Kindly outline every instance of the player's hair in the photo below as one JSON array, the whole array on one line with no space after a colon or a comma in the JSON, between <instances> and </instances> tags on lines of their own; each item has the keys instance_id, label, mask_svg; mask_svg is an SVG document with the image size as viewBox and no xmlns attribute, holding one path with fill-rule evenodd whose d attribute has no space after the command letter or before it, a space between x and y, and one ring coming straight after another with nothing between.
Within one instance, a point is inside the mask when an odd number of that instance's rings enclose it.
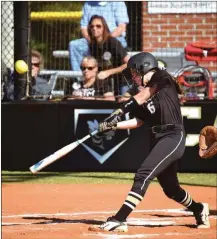
<instances>
[{"instance_id":1,"label":"player's hair","mask_svg":"<svg viewBox=\"0 0 217 239\"><path fill-rule=\"evenodd\" d=\"M44 58L41 53L36 50L31 50L31 57L35 57L39 59L40 69L44 67Z\"/></svg>"},{"instance_id":2,"label":"player's hair","mask_svg":"<svg viewBox=\"0 0 217 239\"><path fill-rule=\"evenodd\" d=\"M98 64L98 63L95 57L91 56L85 56L82 60L81 65L82 67L82 63L85 61L89 61L92 60L95 64L97 68Z\"/></svg>"},{"instance_id":3,"label":"player's hair","mask_svg":"<svg viewBox=\"0 0 217 239\"><path fill-rule=\"evenodd\" d=\"M97 15L93 15L90 20L88 26L88 33L90 37L92 43L96 42L95 38L92 35L92 33L90 29L91 24L93 20L97 19L101 20L101 22L103 26L103 38L102 43L103 43L110 37L110 33L109 28L105 20L102 16Z\"/></svg>"},{"instance_id":4,"label":"player's hair","mask_svg":"<svg viewBox=\"0 0 217 239\"><path fill-rule=\"evenodd\" d=\"M184 94L184 90L182 88L178 80L179 79L173 76L169 73L168 73L171 77L175 83L177 92L178 94L183 95Z\"/></svg>"},{"instance_id":5,"label":"player's hair","mask_svg":"<svg viewBox=\"0 0 217 239\"><path fill-rule=\"evenodd\" d=\"M179 79L173 76L167 71L167 72L170 76L174 82L176 87L176 90L178 94L183 95L184 93L184 91L181 86L178 80ZM155 69L157 68L150 70L154 72L155 72L161 69Z\"/></svg>"}]
</instances>

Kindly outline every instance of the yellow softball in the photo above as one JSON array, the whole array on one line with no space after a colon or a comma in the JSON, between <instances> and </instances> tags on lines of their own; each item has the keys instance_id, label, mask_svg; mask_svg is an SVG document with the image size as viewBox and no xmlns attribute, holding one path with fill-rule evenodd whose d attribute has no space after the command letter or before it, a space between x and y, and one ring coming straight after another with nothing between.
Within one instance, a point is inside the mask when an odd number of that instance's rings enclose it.
<instances>
[{"instance_id":1,"label":"yellow softball","mask_svg":"<svg viewBox=\"0 0 217 239\"><path fill-rule=\"evenodd\" d=\"M21 60L19 60L15 62L15 69L19 74L23 74L27 72L28 70L28 66L25 61Z\"/></svg>"}]
</instances>

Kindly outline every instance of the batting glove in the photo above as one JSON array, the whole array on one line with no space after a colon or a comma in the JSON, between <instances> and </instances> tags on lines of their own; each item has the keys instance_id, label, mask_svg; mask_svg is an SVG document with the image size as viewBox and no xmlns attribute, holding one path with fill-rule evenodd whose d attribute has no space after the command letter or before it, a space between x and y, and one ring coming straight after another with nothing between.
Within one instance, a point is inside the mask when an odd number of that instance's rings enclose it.
<instances>
[{"instance_id":1,"label":"batting glove","mask_svg":"<svg viewBox=\"0 0 217 239\"><path fill-rule=\"evenodd\" d=\"M122 109L118 109L114 111L110 116L106 118L103 122L106 122L110 124L111 126L116 124L121 121L122 121L121 116L124 114Z\"/></svg>"},{"instance_id":2,"label":"batting glove","mask_svg":"<svg viewBox=\"0 0 217 239\"><path fill-rule=\"evenodd\" d=\"M116 124L112 124L104 121L100 123L99 122L99 126L98 131L101 132L105 133L111 131L115 131L117 127L117 122Z\"/></svg>"}]
</instances>

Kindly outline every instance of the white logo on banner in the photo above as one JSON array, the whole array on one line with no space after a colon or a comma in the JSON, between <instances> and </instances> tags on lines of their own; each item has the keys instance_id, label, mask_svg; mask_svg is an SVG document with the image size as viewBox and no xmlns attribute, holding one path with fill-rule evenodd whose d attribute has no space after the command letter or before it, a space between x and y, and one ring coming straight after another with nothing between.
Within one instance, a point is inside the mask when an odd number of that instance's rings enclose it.
<instances>
[{"instance_id":1,"label":"white logo on banner","mask_svg":"<svg viewBox=\"0 0 217 239\"><path fill-rule=\"evenodd\" d=\"M82 145L97 161L102 164L114 153L130 138L128 137L127 137L104 154L102 155L95 151L85 143L82 143ZM111 114L113 111L113 109L75 109L74 112L74 132L76 132L77 127L78 123L79 115L84 114ZM89 130L92 126L93 128L93 123L95 126L98 122L95 121L93 122L88 121L87 123L89 127ZM126 115L126 120L129 119L129 114ZM127 130L129 137L130 131L131 130ZM90 126L91 124L91 127Z\"/></svg>"},{"instance_id":2,"label":"white logo on banner","mask_svg":"<svg viewBox=\"0 0 217 239\"><path fill-rule=\"evenodd\" d=\"M201 119L201 107L191 107L183 106L185 107L181 107L181 112L183 117L187 117L187 119ZM199 134L187 134L186 139L186 146L192 147L198 144L199 142Z\"/></svg>"},{"instance_id":3,"label":"white logo on banner","mask_svg":"<svg viewBox=\"0 0 217 239\"><path fill-rule=\"evenodd\" d=\"M196 119L200 120L202 119L201 108L202 107L192 106L184 106L180 108L182 109L181 110L182 116L187 117L187 119ZM186 146L188 146L192 147L198 144L199 142L199 133L201 132L198 132L198 134L187 134L186 139ZM217 117L216 115L215 121L213 125L216 127L217 127Z\"/></svg>"},{"instance_id":4,"label":"white logo on banner","mask_svg":"<svg viewBox=\"0 0 217 239\"><path fill-rule=\"evenodd\" d=\"M127 130L128 133L128 137L124 139L108 151L102 155L97 152L85 143L82 143L83 146L97 161L102 164L114 153L129 139L130 131L131 130ZM107 115L112 113L114 109L75 109L74 112L74 132L76 132L77 127L78 123L79 115L84 114L103 114ZM185 117L190 120L192 119L196 119L201 120L202 118L201 111L201 107L195 106L182 106L181 109L182 116ZM191 147L193 147L199 143L199 132L196 134L187 134L186 139L186 146ZM88 121L87 122L89 129L92 128L89 126L93 124L97 125L95 121L92 122ZM217 116L216 116L214 124L215 127L217 127ZM129 118L129 114L126 115L126 120L130 119Z\"/></svg>"}]
</instances>

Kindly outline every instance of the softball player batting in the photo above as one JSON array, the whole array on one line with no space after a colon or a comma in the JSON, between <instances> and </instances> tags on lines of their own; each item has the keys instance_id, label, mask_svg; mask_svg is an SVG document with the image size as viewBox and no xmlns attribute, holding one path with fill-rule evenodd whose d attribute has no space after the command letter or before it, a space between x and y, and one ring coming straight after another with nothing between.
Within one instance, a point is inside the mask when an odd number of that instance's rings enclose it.
<instances>
[{"instance_id":1,"label":"softball player batting","mask_svg":"<svg viewBox=\"0 0 217 239\"><path fill-rule=\"evenodd\" d=\"M90 226L89 230L100 231L108 231L125 232L128 230L126 220L130 214L142 200L151 181L152 181L156 176L166 196L189 209L194 215L196 220L197 228L210 228L209 217L209 207L207 203L195 202L191 197L188 192L181 188L177 177L177 161L183 155L185 148L185 135L179 101L178 94L182 94L181 89L175 79L165 70L159 70L157 61L154 56L146 52L142 52L131 57L127 64L127 68L123 72L125 79L129 79L129 73L134 83L134 91L136 89L137 93L127 101L123 103L122 107L113 112L109 117L99 124L99 131L103 132L111 130L122 129L132 129L141 126L146 120L150 128L151 151L135 174L133 186L132 187L119 211L113 216L108 218L106 222L101 225ZM129 112L136 118L125 121L121 121L121 116Z\"/></svg>"}]
</instances>

